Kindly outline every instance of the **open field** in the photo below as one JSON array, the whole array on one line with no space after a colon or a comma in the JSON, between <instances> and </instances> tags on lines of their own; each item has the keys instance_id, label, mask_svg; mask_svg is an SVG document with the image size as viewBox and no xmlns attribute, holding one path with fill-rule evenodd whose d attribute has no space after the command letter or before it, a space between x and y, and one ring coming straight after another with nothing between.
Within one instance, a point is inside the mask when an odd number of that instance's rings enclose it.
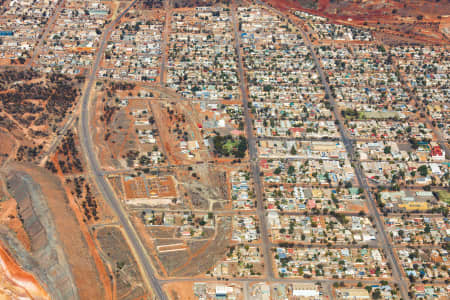
<instances>
[{"instance_id":1,"label":"open field","mask_svg":"<svg viewBox=\"0 0 450 300\"><path fill-rule=\"evenodd\" d=\"M96 237L101 247L104 259L108 264L112 273L111 275L114 279L115 283L115 296L119 299L135 299L142 297L146 294L146 290L143 284L142 279L135 261L132 256L124 238L120 230L113 227L105 227L100 229L96 233Z\"/></svg>"},{"instance_id":2,"label":"open field","mask_svg":"<svg viewBox=\"0 0 450 300\"><path fill-rule=\"evenodd\" d=\"M155 264L162 275L173 277L203 277L210 272L218 260L221 260L225 255L231 231L231 222L230 218L221 217L216 222L215 228L205 228L202 234L198 236L186 236L187 229L183 226L142 226L142 220L135 220L141 235L145 241L148 241L149 251L155 261Z\"/></svg>"}]
</instances>

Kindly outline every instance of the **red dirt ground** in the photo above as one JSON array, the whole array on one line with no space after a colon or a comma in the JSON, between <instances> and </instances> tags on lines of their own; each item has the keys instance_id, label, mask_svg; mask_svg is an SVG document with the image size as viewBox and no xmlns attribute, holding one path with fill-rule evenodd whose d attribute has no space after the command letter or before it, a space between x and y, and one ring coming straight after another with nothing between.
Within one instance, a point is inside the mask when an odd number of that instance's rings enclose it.
<instances>
[{"instance_id":1,"label":"red dirt ground","mask_svg":"<svg viewBox=\"0 0 450 300\"><path fill-rule=\"evenodd\" d=\"M47 293L38 282L33 275L21 269L1 243L0 244L0 299L33 299L38 300L51 299Z\"/></svg>"},{"instance_id":2,"label":"red dirt ground","mask_svg":"<svg viewBox=\"0 0 450 300\"><path fill-rule=\"evenodd\" d=\"M450 13L450 7L443 2L439 2L433 3L421 1L366 1L362 3L358 3L355 1L344 1L331 3L329 0L318 0L318 9L308 9L301 6L299 1L293 0L262 0L266 3L284 13L291 13L296 10L304 11L310 13L326 17L332 22L356 26L369 27L379 33L379 37L388 36L400 38L402 40L412 42L416 41L424 43L443 44L448 43L448 38L439 28L448 26L444 17ZM415 30L405 32L404 25L407 24L412 25ZM418 16L421 16L423 20L419 21ZM433 25L438 24L436 29Z\"/></svg>"}]
</instances>

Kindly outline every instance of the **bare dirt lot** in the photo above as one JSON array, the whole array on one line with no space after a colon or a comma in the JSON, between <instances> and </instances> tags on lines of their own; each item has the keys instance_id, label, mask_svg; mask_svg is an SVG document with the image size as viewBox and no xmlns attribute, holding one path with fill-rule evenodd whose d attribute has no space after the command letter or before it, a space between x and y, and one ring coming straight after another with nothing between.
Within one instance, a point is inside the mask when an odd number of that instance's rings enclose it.
<instances>
[{"instance_id":1,"label":"bare dirt lot","mask_svg":"<svg viewBox=\"0 0 450 300\"><path fill-rule=\"evenodd\" d=\"M212 268L218 261L224 257L229 241L229 235L231 231L231 220L227 218L218 219L216 233L212 239L208 240L197 241L194 239L187 241L188 250L184 251L163 252L158 253L158 257L170 277L184 277L199 276L203 275Z\"/></svg>"},{"instance_id":2,"label":"bare dirt lot","mask_svg":"<svg viewBox=\"0 0 450 300\"><path fill-rule=\"evenodd\" d=\"M177 300L193 300L198 298L193 294L193 283L189 282L178 282L176 283L171 283L164 286L164 289L167 293L170 298L170 299Z\"/></svg>"},{"instance_id":3,"label":"bare dirt lot","mask_svg":"<svg viewBox=\"0 0 450 300\"><path fill-rule=\"evenodd\" d=\"M227 175L223 168L218 167L216 168L209 165L196 165L191 167L191 170L180 170L177 176L179 182L183 182L180 194L185 195L187 202L188 200L192 209L202 209L209 210L226 208L228 204L229 195L227 187Z\"/></svg>"},{"instance_id":4,"label":"bare dirt lot","mask_svg":"<svg viewBox=\"0 0 450 300\"><path fill-rule=\"evenodd\" d=\"M138 267L124 238L121 231L119 229L112 227L104 227L96 231L96 237L101 246L104 258L110 266L115 284L115 291L117 299L137 299L147 294Z\"/></svg>"}]
</instances>

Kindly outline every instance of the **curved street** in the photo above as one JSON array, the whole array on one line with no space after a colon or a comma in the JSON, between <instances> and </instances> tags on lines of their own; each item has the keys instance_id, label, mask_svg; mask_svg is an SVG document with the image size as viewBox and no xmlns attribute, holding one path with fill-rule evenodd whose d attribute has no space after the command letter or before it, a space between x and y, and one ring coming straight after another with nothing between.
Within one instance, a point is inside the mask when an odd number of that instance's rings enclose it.
<instances>
[{"instance_id":1,"label":"curved street","mask_svg":"<svg viewBox=\"0 0 450 300\"><path fill-rule=\"evenodd\" d=\"M118 15L116 19L109 24L102 37L95 60L90 72L82 98L81 102L80 131L80 142L89 168L99 191L114 211L118 218L123 231L140 269L145 282L157 298L163 300L167 299L156 276L155 278L154 270L147 253L137 233L122 206L119 200L110 186L104 176L94 147L90 130L91 129L90 120L90 97L93 85L96 80L96 73L102 58L103 53L106 47L108 36L120 20L138 0L133 0L129 6Z\"/></svg>"}]
</instances>

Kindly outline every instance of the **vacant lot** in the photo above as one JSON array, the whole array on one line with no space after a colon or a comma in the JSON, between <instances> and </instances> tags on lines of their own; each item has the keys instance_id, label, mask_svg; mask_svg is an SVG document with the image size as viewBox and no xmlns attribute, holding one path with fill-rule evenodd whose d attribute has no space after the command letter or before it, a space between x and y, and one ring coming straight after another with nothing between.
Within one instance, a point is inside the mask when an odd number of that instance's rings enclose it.
<instances>
[{"instance_id":1,"label":"vacant lot","mask_svg":"<svg viewBox=\"0 0 450 300\"><path fill-rule=\"evenodd\" d=\"M136 299L144 296L146 292L138 267L124 238L121 231L119 229L112 227L105 227L98 230L96 234L98 240L100 244L105 258L111 267L115 279L116 289L116 295L117 299Z\"/></svg>"},{"instance_id":2,"label":"vacant lot","mask_svg":"<svg viewBox=\"0 0 450 300\"><path fill-rule=\"evenodd\" d=\"M229 201L227 179L227 175L223 168L213 168L207 165L197 165L192 167L192 170L184 171L180 171L177 177L179 182L183 182L182 188L187 195L187 200L193 208L214 210L212 209L221 209L225 208Z\"/></svg>"},{"instance_id":3,"label":"vacant lot","mask_svg":"<svg viewBox=\"0 0 450 300\"><path fill-rule=\"evenodd\" d=\"M196 241L194 238L186 242L189 247L188 251L179 251L159 253L158 258L164 266L169 276L178 277L186 277L203 275L212 268L213 268L216 263L223 258L226 253L231 231L231 220L228 218L219 218L217 225L217 232L220 232L211 240L206 240Z\"/></svg>"}]
</instances>

